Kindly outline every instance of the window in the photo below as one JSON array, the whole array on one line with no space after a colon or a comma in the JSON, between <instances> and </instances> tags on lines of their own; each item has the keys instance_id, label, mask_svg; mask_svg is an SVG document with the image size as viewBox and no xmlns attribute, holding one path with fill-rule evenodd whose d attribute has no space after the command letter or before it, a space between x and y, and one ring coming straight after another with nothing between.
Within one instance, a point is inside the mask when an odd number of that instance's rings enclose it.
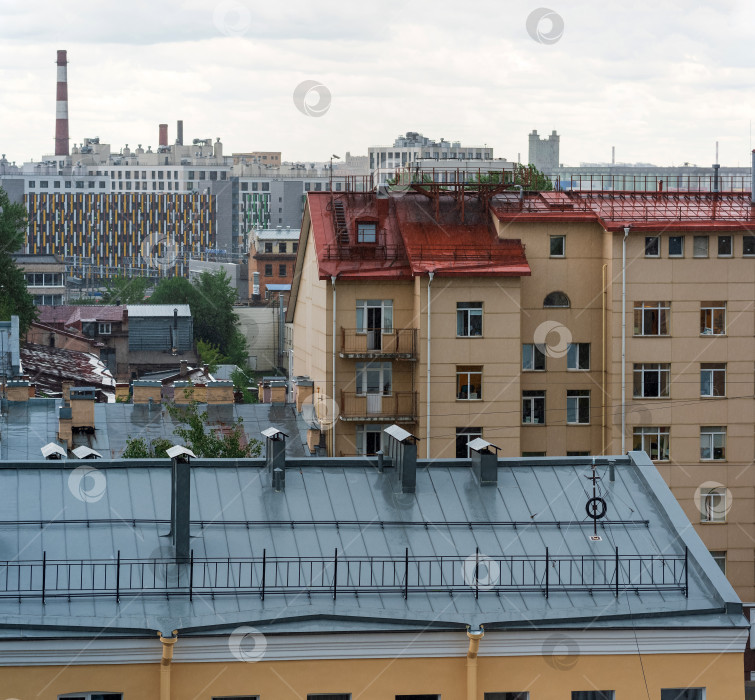
<instances>
[{"instance_id":1,"label":"window","mask_svg":"<svg viewBox=\"0 0 755 700\"><path fill-rule=\"evenodd\" d=\"M645 397L656 398L669 396L670 372L670 365L661 363L645 363L634 365L634 397Z\"/></svg>"},{"instance_id":2,"label":"window","mask_svg":"<svg viewBox=\"0 0 755 700\"><path fill-rule=\"evenodd\" d=\"M267 253L272 253L273 251L273 243L271 242L265 242L264 247L264 252Z\"/></svg>"},{"instance_id":3,"label":"window","mask_svg":"<svg viewBox=\"0 0 755 700\"><path fill-rule=\"evenodd\" d=\"M278 247L278 252L284 254L287 252L286 243L284 242L279 242Z\"/></svg>"},{"instance_id":4,"label":"window","mask_svg":"<svg viewBox=\"0 0 755 700\"><path fill-rule=\"evenodd\" d=\"M482 336L482 302L457 302L457 337L478 337Z\"/></svg>"},{"instance_id":5,"label":"window","mask_svg":"<svg viewBox=\"0 0 755 700\"><path fill-rule=\"evenodd\" d=\"M727 513L727 504L726 489L721 487L703 489L700 496L701 522L725 522Z\"/></svg>"},{"instance_id":6,"label":"window","mask_svg":"<svg viewBox=\"0 0 755 700\"><path fill-rule=\"evenodd\" d=\"M307 700L351 700L351 694L347 693L337 693L321 694L307 694Z\"/></svg>"},{"instance_id":7,"label":"window","mask_svg":"<svg viewBox=\"0 0 755 700\"><path fill-rule=\"evenodd\" d=\"M590 390L567 390L567 423L572 424L589 424L590 420Z\"/></svg>"},{"instance_id":8,"label":"window","mask_svg":"<svg viewBox=\"0 0 755 700\"><path fill-rule=\"evenodd\" d=\"M287 267L285 264L281 264L280 266L279 264L279 276L284 277L286 276L287 272Z\"/></svg>"},{"instance_id":9,"label":"window","mask_svg":"<svg viewBox=\"0 0 755 700\"><path fill-rule=\"evenodd\" d=\"M29 188L35 188L36 186L36 182L34 181L29 181Z\"/></svg>"},{"instance_id":10,"label":"window","mask_svg":"<svg viewBox=\"0 0 755 700\"><path fill-rule=\"evenodd\" d=\"M545 391L522 391L522 424L545 424Z\"/></svg>"},{"instance_id":11,"label":"window","mask_svg":"<svg viewBox=\"0 0 755 700\"><path fill-rule=\"evenodd\" d=\"M732 243L732 235L719 235L718 238L718 257L731 257L733 252Z\"/></svg>"},{"instance_id":12,"label":"window","mask_svg":"<svg viewBox=\"0 0 755 700\"><path fill-rule=\"evenodd\" d=\"M394 700L440 700L440 696L436 694L412 694L408 695L396 695Z\"/></svg>"},{"instance_id":13,"label":"window","mask_svg":"<svg viewBox=\"0 0 755 700\"><path fill-rule=\"evenodd\" d=\"M259 700L259 695L250 696L252 695L235 695L233 696L213 696L211 700Z\"/></svg>"},{"instance_id":14,"label":"window","mask_svg":"<svg viewBox=\"0 0 755 700\"><path fill-rule=\"evenodd\" d=\"M376 243L377 239L377 226L376 222L357 222L357 243Z\"/></svg>"},{"instance_id":15,"label":"window","mask_svg":"<svg viewBox=\"0 0 755 700\"><path fill-rule=\"evenodd\" d=\"M565 257L565 235L551 235L550 238L550 257Z\"/></svg>"},{"instance_id":16,"label":"window","mask_svg":"<svg viewBox=\"0 0 755 700\"><path fill-rule=\"evenodd\" d=\"M710 553L712 557L723 573L726 574L726 551L722 550L711 550Z\"/></svg>"},{"instance_id":17,"label":"window","mask_svg":"<svg viewBox=\"0 0 755 700\"><path fill-rule=\"evenodd\" d=\"M469 442L477 438L482 438L482 427L467 427L465 428L456 428L456 458L469 458L471 455L468 445Z\"/></svg>"},{"instance_id":18,"label":"window","mask_svg":"<svg viewBox=\"0 0 755 700\"><path fill-rule=\"evenodd\" d=\"M660 240L659 236L645 236L645 257L660 257Z\"/></svg>"},{"instance_id":19,"label":"window","mask_svg":"<svg viewBox=\"0 0 755 700\"><path fill-rule=\"evenodd\" d=\"M295 254L298 250L298 242L293 242L293 251Z\"/></svg>"},{"instance_id":20,"label":"window","mask_svg":"<svg viewBox=\"0 0 755 700\"><path fill-rule=\"evenodd\" d=\"M490 693L484 693L484 700L529 700L529 692L492 692Z\"/></svg>"},{"instance_id":21,"label":"window","mask_svg":"<svg viewBox=\"0 0 755 700\"><path fill-rule=\"evenodd\" d=\"M564 292L556 291L548 294L544 300L543 305L544 307L559 308L570 308L570 301L568 297Z\"/></svg>"},{"instance_id":22,"label":"window","mask_svg":"<svg viewBox=\"0 0 755 700\"><path fill-rule=\"evenodd\" d=\"M726 446L726 428L721 426L700 427L700 460L725 460Z\"/></svg>"},{"instance_id":23,"label":"window","mask_svg":"<svg viewBox=\"0 0 755 700\"><path fill-rule=\"evenodd\" d=\"M47 181L40 181L40 188L45 188L45 189L49 187L49 182Z\"/></svg>"},{"instance_id":24,"label":"window","mask_svg":"<svg viewBox=\"0 0 755 700\"><path fill-rule=\"evenodd\" d=\"M368 334L368 349L372 350L381 348L380 342L382 333L393 333L393 304L392 300L356 300L356 332Z\"/></svg>"},{"instance_id":25,"label":"window","mask_svg":"<svg viewBox=\"0 0 755 700\"><path fill-rule=\"evenodd\" d=\"M111 334L112 324L109 322L99 322L98 325L98 334L103 335L107 335Z\"/></svg>"},{"instance_id":26,"label":"window","mask_svg":"<svg viewBox=\"0 0 755 700\"><path fill-rule=\"evenodd\" d=\"M700 335L726 335L726 302L701 302L700 315Z\"/></svg>"},{"instance_id":27,"label":"window","mask_svg":"<svg viewBox=\"0 0 755 700\"><path fill-rule=\"evenodd\" d=\"M572 343L567 345L567 370L590 370L590 343Z\"/></svg>"},{"instance_id":28,"label":"window","mask_svg":"<svg viewBox=\"0 0 755 700\"><path fill-rule=\"evenodd\" d=\"M701 363L700 378L700 393L701 397L722 397L726 395L726 363Z\"/></svg>"},{"instance_id":29,"label":"window","mask_svg":"<svg viewBox=\"0 0 755 700\"><path fill-rule=\"evenodd\" d=\"M545 371L545 355L536 344L523 344L522 349L522 369L525 371Z\"/></svg>"},{"instance_id":30,"label":"window","mask_svg":"<svg viewBox=\"0 0 755 700\"><path fill-rule=\"evenodd\" d=\"M634 311L634 336L664 336L669 334L670 302L651 301L653 302L635 302Z\"/></svg>"},{"instance_id":31,"label":"window","mask_svg":"<svg viewBox=\"0 0 755 700\"><path fill-rule=\"evenodd\" d=\"M58 696L58 700L122 700L123 694L119 693L87 692L82 693L73 693Z\"/></svg>"},{"instance_id":32,"label":"window","mask_svg":"<svg viewBox=\"0 0 755 700\"><path fill-rule=\"evenodd\" d=\"M615 692L612 690L589 690L587 691L572 691L571 696L571 700L615 700Z\"/></svg>"},{"instance_id":33,"label":"window","mask_svg":"<svg viewBox=\"0 0 755 700\"><path fill-rule=\"evenodd\" d=\"M273 275L273 265L271 264L265 264L265 276L268 277L272 277Z\"/></svg>"},{"instance_id":34,"label":"window","mask_svg":"<svg viewBox=\"0 0 755 700\"><path fill-rule=\"evenodd\" d=\"M388 396L392 394L392 366L390 362L361 362L356 364L356 393L359 395L377 395Z\"/></svg>"},{"instance_id":35,"label":"window","mask_svg":"<svg viewBox=\"0 0 755 700\"><path fill-rule=\"evenodd\" d=\"M708 236L694 236L693 241L693 256L697 258L708 258L708 246L709 240Z\"/></svg>"},{"instance_id":36,"label":"window","mask_svg":"<svg viewBox=\"0 0 755 700\"><path fill-rule=\"evenodd\" d=\"M537 457L544 457L546 456L546 452L523 451L520 455L524 458Z\"/></svg>"},{"instance_id":37,"label":"window","mask_svg":"<svg viewBox=\"0 0 755 700\"><path fill-rule=\"evenodd\" d=\"M668 253L669 257L684 257L684 246L685 236L670 236L668 240Z\"/></svg>"},{"instance_id":38,"label":"window","mask_svg":"<svg viewBox=\"0 0 755 700\"><path fill-rule=\"evenodd\" d=\"M755 235L743 235L743 256L755 256Z\"/></svg>"},{"instance_id":39,"label":"window","mask_svg":"<svg viewBox=\"0 0 755 700\"><path fill-rule=\"evenodd\" d=\"M661 700L705 700L705 688L677 688L673 689L661 689Z\"/></svg>"},{"instance_id":40,"label":"window","mask_svg":"<svg viewBox=\"0 0 755 700\"><path fill-rule=\"evenodd\" d=\"M389 426L377 424L358 424L356 427L356 447L357 455L375 455L378 451L382 449L382 435L384 428Z\"/></svg>"},{"instance_id":41,"label":"window","mask_svg":"<svg viewBox=\"0 0 755 700\"><path fill-rule=\"evenodd\" d=\"M633 436L633 450L646 452L652 461L665 461L669 460L670 445L670 429L667 425L663 427L651 426L634 427Z\"/></svg>"},{"instance_id":42,"label":"window","mask_svg":"<svg viewBox=\"0 0 755 700\"><path fill-rule=\"evenodd\" d=\"M481 391L482 379L482 366L457 366L456 371L457 380L456 387L456 397L460 400L478 400L482 399Z\"/></svg>"},{"instance_id":43,"label":"window","mask_svg":"<svg viewBox=\"0 0 755 700\"><path fill-rule=\"evenodd\" d=\"M588 451L567 451L567 454L566 452L567 457L581 457L590 456L590 452Z\"/></svg>"}]
</instances>

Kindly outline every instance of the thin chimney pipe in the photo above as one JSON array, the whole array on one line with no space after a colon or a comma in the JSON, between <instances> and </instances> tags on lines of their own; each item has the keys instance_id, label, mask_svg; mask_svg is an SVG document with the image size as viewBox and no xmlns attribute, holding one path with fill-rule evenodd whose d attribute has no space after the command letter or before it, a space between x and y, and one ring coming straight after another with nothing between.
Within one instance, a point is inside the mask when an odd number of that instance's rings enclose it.
<instances>
[{"instance_id":1,"label":"thin chimney pipe","mask_svg":"<svg viewBox=\"0 0 755 700\"><path fill-rule=\"evenodd\" d=\"M168 146L168 124L159 124L159 146Z\"/></svg>"},{"instance_id":2,"label":"thin chimney pipe","mask_svg":"<svg viewBox=\"0 0 755 700\"><path fill-rule=\"evenodd\" d=\"M57 57L56 116L55 143L55 156L65 156L69 155L69 134L68 111L67 72L67 50L57 50Z\"/></svg>"}]
</instances>

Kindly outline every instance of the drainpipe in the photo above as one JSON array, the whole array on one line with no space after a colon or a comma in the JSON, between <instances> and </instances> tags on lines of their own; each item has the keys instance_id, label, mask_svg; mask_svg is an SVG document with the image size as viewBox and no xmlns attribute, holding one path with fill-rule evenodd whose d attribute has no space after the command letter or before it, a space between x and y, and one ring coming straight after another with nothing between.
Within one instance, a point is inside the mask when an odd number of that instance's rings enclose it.
<instances>
[{"instance_id":1,"label":"drainpipe","mask_svg":"<svg viewBox=\"0 0 755 700\"><path fill-rule=\"evenodd\" d=\"M162 645L162 656L160 670L160 700L171 700L171 664L173 657L174 646L177 640L177 629L172 632L173 637L167 638L163 637L160 632L157 633Z\"/></svg>"},{"instance_id":2,"label":"drainpipe","mask_svg":"<svg viewBox=\"0 0 755 700\"><path fill-rule=\"evenodd\" d=\"M755 148L752 152L751 171L751 204L755 207Z\"/></svg>"},{"instance_id":3,"label":"drainpipe","mask_svg":"<svg viewBox=\"0 0 755 700\"><path fill-rule=\"evenodd\" d=\"M601 315L602 337L601 362L602 366L601 379L601 389L603 398L602 403L602 417L601 440L601 454L606 454L606 411L607 407L606 394L606 379L607 375L606 360L606 320L607 298L607 264L602 265L602 284L603 288L602 297L602 317Z\"/></svg>"},{"instance_id":4,"label":"drainpipe","mask_svg":"<svg viewBox=\"0 0 755 700\"><path fill-rule=\"evenodd\" d=\"M431 399L430 395L431 385L431 286L434 276L434 271L429 271L429 275L427 293L427 379L426 402L426 458L430 460L430 438L431 422L430 418L431 408Z\"/></svg>"},{"instance_id":5,"label":"drainpipe","mask_svg":"<svg viewBox=\"0 0 755 700\"><path fill-rule=\"evenodd\" d=\"M631 228L631 224L624 227L624 237L622 243L622 328L621 351L621 449L621 455L626 453L626 381L626 242Z\"/></svg>"},{"instance_id":6,"label":"drainpipe","mask_svg":"<svg viewBox=\"0 0 755 700\"><path fill-rule=\"evenodd\" d=\"M332 304L333 308L332 315L332 381L331 412L331 456L335 457L335 429L337 416L336 415L336 321L336 286L335 286L337 275L331 275L332 289Z\"/></svg>"},{"instance_id":7,"label":"drainpipe","mask_svg":"<svg viewBox=\"0 0 755 700\"><path fill-rule=\"evenodd\" d=\"M481 624L480 627L474 630L467 626L467 636L469 639L469 646L467 654L467 700L477 700L477 662L479 646L480 642L484 635L484 628Z\"/></svg>"}]
</instances>

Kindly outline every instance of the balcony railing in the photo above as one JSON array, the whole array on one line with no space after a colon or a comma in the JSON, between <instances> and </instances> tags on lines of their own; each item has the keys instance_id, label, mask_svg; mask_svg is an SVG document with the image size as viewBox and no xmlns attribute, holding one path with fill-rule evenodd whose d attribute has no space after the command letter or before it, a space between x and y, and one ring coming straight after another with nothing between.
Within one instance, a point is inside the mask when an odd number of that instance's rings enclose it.
<instances>
[{"instance_id":1,"label":"balcony railing","mask_svg":"<svg viewBox=\"0 0 755 700\"><path fill-rule=\"evenodd\" d=\"M554 593L580 593L609 592L618 597L622 592L656 591L675 592L688 595L688 554L676 555L640 554L620 555L618 548L610 555L551 555L546 547L544 554L486 556L477 551L468 556L409 556L408 548L399 556L344 556L336 549L332 557L268 557L264 549L261 556L249 558L195 558L193 554L183 562L168 558L152 559L122 559L119 551L116 558L99 560L58 560L0 561L0 599L41 599L85 597L111 597L118 602L121 597L155 595L167 596L222 595L255 595L261 597L277 594L326 594L336 599L338 593L371 594L402 594L405 599L412 593L492 593L539 593L547 597Z\"/></svg>"},{"instance_id":2,"label":"balcony railing","mask_svg":"<svg viewBox=\"0 0 755 700\"><path fill-rule=\"evenodd\" d=\"M417 348L417 329L395 329L391 332L386 332L381 329L370 329L366 330L341 328L341 339L340 356L346 358L390 358L415 360Z\"/></svg>"},{"instance_id":3,"label":"balcony railing","mask_svg":"<svg viewBox=\"0 0 755 700\"><path fill-rule=\"evenodd\" d=\"M373 421L416 422L417 418L418 397L417 392L395 392L389 395L375 394L362 394L341 391L340 419L344 421L352 421L369 422Z\"/></svg>"}]
</instances>

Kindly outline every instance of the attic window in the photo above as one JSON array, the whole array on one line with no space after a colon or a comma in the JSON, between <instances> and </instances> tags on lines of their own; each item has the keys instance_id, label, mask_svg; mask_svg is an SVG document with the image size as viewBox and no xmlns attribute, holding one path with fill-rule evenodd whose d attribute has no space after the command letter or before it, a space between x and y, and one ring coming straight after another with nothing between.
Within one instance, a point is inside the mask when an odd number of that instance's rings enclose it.
<instances>
[{"instance_id":1,"label":"attic window","mask_svg":"<svg viewBox=\"0 0 755 700\"><path fill-rule=\"evenodd\" d=\"M559 290L548 294L544 300L543 305L545 307L566 308L570 307L570 301L567 295Z\"/></svg>"},{"instance_id":2,"label":"attic window","mask_svg":"<svg viewBox=\"0 0 755 700\"><path fill-rule=\"evenodd\" d=\"M377 242L377 223L373 221L361 221L357 223L357 243L371 243L373 244Z\"/></svg>"}]
</instances>

